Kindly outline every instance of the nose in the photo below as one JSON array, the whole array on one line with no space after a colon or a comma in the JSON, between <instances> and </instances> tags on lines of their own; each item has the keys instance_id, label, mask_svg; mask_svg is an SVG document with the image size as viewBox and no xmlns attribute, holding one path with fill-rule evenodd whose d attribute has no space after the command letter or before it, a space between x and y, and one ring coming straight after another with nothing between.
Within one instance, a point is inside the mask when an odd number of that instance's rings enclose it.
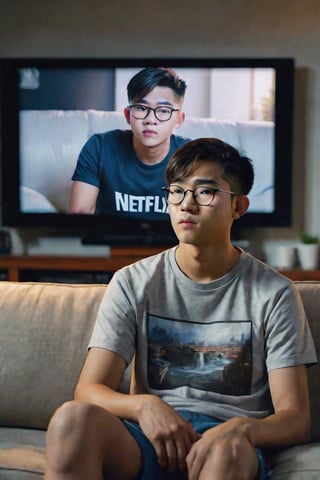
<instances>
[{"instance_id":1,"label":"nose","mask_svg":"<svg viewBox=\"0 0 320 480\"><path fill-rule=\"evenodd\" d=\"M144 123L156 123L157 121L157 119L155 115L155 111L151 109L150 109L147 115L144 120Z\"/></svg>"},{"instance_id":2,"label":"nose","mask_svg":"<svg viewBox=\"0 0 320 480\"><path fill-rule=\"evenodd\" d=\"M183 210L188 210L192 208L197 207L197 205L194 198L194 192L191 190L185 190L185 193L184 198L180 205Z\"/></svg>"}]
</instances>

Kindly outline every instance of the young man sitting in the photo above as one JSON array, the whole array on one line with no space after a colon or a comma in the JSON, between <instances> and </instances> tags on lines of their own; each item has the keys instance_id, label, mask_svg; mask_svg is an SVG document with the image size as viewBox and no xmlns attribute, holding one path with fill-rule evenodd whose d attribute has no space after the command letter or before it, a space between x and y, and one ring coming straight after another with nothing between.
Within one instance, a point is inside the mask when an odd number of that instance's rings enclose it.
<instances>
[{"instance_id":1,"label":"young man sitting","mask_svg":"<svg viewBox=\"0 0 320 480\"><path fill-rule=\"evenodd\" d=\"M103 299L89 346L89 352L75 392L75 400L64 404L54 415L48 428L46 480L87 479L137 480L183 479L194 480L250 480L266 478L264 449L290 446L308 441L310 417L306 365L316 361L316 353L301 302L292 282L249 254L232 245L230 238L231 224L246 213L249 204L248 195L253 182L253 168L249 159L240 155L236 149L217 139L198 139L181 146L169 161L166 171L167 186L164 190L169 206L171 222L179 241L178 246L124 268L114 275ZM117 392L124 370L134 358L135 380L130 395Z\"/></svg>"}]
</instances>

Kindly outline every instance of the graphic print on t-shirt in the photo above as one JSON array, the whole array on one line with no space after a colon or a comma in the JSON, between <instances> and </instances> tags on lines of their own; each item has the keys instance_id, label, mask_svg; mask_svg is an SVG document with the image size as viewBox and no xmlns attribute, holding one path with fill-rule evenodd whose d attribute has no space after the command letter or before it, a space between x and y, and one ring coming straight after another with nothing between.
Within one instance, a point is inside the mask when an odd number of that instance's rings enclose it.
<instances>
[{"instance_id":1,"label":"graphic print on t-shirt","mask_svg":"<svg viewBox=\"0 0 320 480\"><path fill-rule=\"evenodd\" d=\"M186 386L206 391L235 396L251 394L252 350L251 321L222 321L205 324L175 320L149 315L148 320L148 379L151 389L171 389Z\"/></svg>"},{"instance_id":2,"label":"graphic print on t-shirt","mask_svg":"<svg viewBox=\"0 0 320 480\"><path fill-rule=\"evenodd\" d=\"M164 214L168 214L168 206L164 197L159 196L155 195L137 195L119 192L115 190L114 195L115 208L116 212L137 213L141 214L148 213Z\"/></svg>"}]
</instances>

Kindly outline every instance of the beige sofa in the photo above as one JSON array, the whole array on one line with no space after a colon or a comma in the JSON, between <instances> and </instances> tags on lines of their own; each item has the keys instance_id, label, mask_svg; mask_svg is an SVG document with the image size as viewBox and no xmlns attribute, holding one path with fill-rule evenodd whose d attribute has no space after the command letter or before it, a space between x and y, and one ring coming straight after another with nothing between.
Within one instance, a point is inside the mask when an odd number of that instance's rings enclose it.
<instances>
[{"instance_id":1,"label":"beige sofa","mask_svg":"<svg viewBox=\"0 0 320 480\"><path fill-rule=\"evenodd\" d=\"M86 347L101 298L105 290L106 285L92 285L0 282L0 480L40 480L43 476L44 462L45 432L48 422L56 407L73 396L73 392L86 352ZM274 457L270 466L273 472L271 478L281 480L315 480L320 478L320 366L314 366L309 369L312 416L312 437L313 443L288 449ZM314 336L318 351L320 347L320 283L300 282L296 284L301 292ZM129 374L121 387L127 388Z\"/></svg>"}]
</instances>

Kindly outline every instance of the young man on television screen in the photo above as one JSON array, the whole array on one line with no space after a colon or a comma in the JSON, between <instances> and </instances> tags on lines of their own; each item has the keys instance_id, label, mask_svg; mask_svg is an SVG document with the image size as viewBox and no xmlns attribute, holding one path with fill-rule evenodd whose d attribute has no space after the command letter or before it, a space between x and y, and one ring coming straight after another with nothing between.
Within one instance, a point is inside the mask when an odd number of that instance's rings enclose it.
<instances>
[{"instance_id":1,"label":"young man on television screen","mask_svg":"<svg viewBox=\"0 0 320 480\"><path fill-rule=\"evenodd\" d=\"M291 281L231 243L230 232L233 221L245 214L249 203L248 196L253 180L252 162L229 145L216 139L198 139L185 144L176 151L167 166L165 194L168 202L171 222L179 241L177 246L121 269L113 277L103 299L89 345L89 352L76 388L75 399L58 409L50 423L47 438L47 459L46 480L89 479L138 480L182 479L195 480L250 480L267 478L264 449L290 446L308 441L310 419L306 365L316 362L316 353L301 301ZM134 380L130 394L117 392L125 369L134 360Z\"/></svg>"},{"instance_id":2,"label":"young man on television screen","mask_svg":"<svg viewBox=\"0 0 320 480\"><path fill-rule=\"evenodd\" d=\"M163 220L163 215L167 213L167 206L161 191L164 180L164 171L169 158L178 147L188 140L172 133L184 122L184 114L181 110L187 84L170 68L145 68L136 74L128 83L127 90L129 105L125 108L124 113L131 130L116 130L94 135L88 140L80 153L76 168L72 178L73 182L69 206L69 213L91 214L118 214L143 220Z\"/></svg>"}]
</instances>

